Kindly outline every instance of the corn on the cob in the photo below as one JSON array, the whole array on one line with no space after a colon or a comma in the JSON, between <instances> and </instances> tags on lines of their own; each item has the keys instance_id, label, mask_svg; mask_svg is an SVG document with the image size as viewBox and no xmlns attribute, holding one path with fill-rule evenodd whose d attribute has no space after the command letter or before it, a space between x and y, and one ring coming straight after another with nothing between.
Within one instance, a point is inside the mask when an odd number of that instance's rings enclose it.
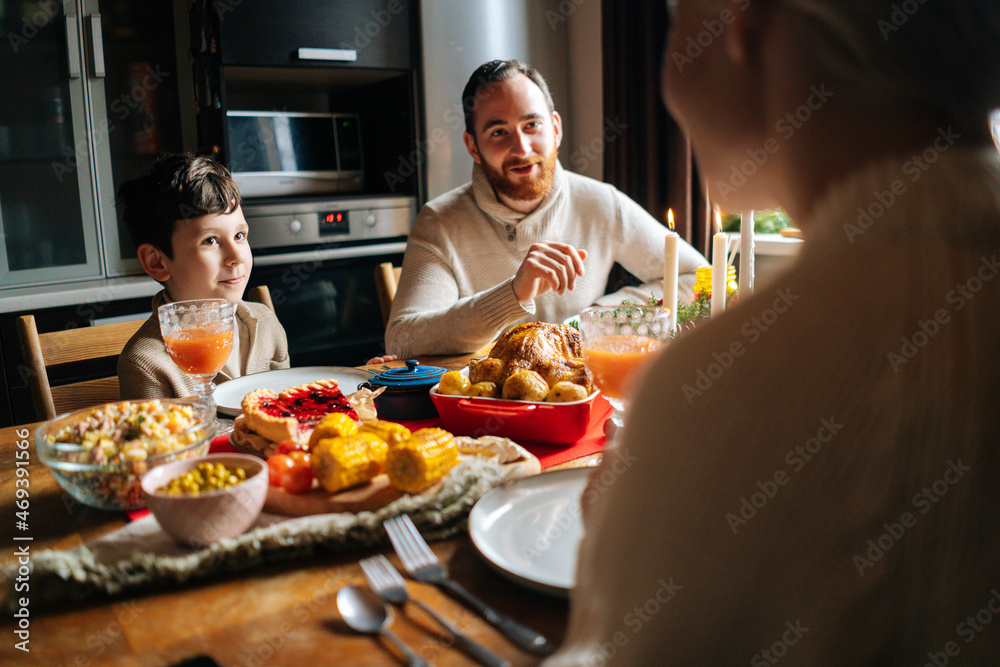
<instances>
[{"instance_id":1,"label":"corn on the cob","mask_svg":"<svg viewBox=\"0 0 1000 667\"><path fill-rule=\"evenodd\" d=\"M384 420L372 420L361 424L358 429L358 432L372 433L380 438L390 447L394 446L410 437L411 432L408 428L397 423Z\"/></svg>"},{"instance_id":2,"label":"corn on the cob","mask_svg":"<svg viewBox=\"0 0 1000 667\"><path fill-rule=\"evenodd\" d=\"M348 437L359 439L366 447L372 460L378 465L380 473L384 468L387 457L387 452L390 446L386 441L374 433L368 432L357 432Z\"/></svg>"},{"instance_id":3,"label":"corn on the cob","mask_svg":"<svg viewBox=\"0 0 1000 667\"><path fill-rule=\"evenodd\" d=\"M359 426L358 422L353 419L345 413L337 412L333 412L323 417L315 427L309 439L308 447L311 451L319 441L323 439L349 435L355 432Z\"/></svg>"},{"instance_id":4,"label":"corn on the cob","mask_svg":"<svg viewBox=\"0 0 1000 667\"><path fill-rule=\"evenodd\" d=\"M391 486L408 493L419 493L442 479L457 464L459 453L452 434L440 428L427 428L416 431L408 439L389 449L385 467Z\"/></svg>"},{"instance_id":5,"label":"corn on the cob","mask_svg":"<svg viewBox=\"0 0 1000 667\"><path fill-rule=\"evenodd\" d=\"M373 434L356 434L320 439L312 449L310 464L316 478L327 492L334 493L370 481L381 472L387 445Z\"/></svg>"}]
</instances>

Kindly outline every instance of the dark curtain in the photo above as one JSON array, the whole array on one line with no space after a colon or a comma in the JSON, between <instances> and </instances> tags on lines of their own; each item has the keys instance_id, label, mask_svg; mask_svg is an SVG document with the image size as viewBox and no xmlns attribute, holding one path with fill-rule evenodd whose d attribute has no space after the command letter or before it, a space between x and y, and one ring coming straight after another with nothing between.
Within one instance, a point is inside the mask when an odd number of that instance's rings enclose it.
<instances>
[{"instance_id":1,"label":"dark curtain","mask_svg":"<svg viewBox=\"0 0 1000 667\"><path fill-rule=\"evenodd\" d=\"M608 143L604 155L604 179L624 192L666 225L666 210L673 207L679 235L705 254L709 237L709 207L693 163L689 141L667 112L661 97L661 71L669 21L665 3L661 0L602 0L602 44L604 65L603 102L605 119L623 128L621 134Z\"/></svg>"}]
</instances>

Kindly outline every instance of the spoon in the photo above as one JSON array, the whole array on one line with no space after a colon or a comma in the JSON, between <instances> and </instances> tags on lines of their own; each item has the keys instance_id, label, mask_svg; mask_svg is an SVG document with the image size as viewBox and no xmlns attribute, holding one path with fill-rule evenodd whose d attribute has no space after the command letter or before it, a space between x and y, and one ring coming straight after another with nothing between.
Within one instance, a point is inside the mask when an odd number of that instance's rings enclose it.
<instances>
[{"instance_id":1,"label":"spoon","mask_svg":"<svg viewBox=\"0 0 1000 667\"><path fill-rule=\"evenodd\" d=\"M384 605L376 595L367 589L357 586L344 586L337 593L337 607L348 626L359 632L371 634L375 633L380 634L390 640L407 656L412 667L430 667L429 663L423 660L395 635L386 628L392 621L392 611Z\"/></svg>"}]
</instances>

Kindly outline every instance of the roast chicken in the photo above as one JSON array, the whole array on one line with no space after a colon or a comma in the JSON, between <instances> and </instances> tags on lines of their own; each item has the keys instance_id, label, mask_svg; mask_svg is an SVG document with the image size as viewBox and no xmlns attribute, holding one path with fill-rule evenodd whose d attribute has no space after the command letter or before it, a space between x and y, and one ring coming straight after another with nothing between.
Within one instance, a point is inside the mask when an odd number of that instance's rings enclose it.
<instances>
[{"instance_id":1,"label":"roast chicken","mask_svg":"<svg viewBox=\"0 0 1000 667\"><path fill-rule=\"evenodd\" d=\"M533 371L542 377L549 389L561 381L583 386L588 396L593 390L592 380L583 362L581 337L576 329L561 324L533 322L516 325L502 334L491 349L487 358L471 362L469 368L469 381L474 385L480 382L489 382L502 388L510 377L524 370Z\"/></svg>"}]
</instances>

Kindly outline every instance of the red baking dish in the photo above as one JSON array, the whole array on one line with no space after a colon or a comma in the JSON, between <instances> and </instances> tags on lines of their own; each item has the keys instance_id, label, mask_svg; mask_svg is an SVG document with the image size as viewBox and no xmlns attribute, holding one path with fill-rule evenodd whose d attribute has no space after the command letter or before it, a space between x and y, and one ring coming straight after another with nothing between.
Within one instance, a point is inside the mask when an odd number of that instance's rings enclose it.
<instances>
[{"instance_id":1,"label":"red baking dish","mask_svg":"<svg viewBox=\"0 0 1000 667\"><path fill-rule=\"evenodd\" d=\"M430 397L442 420L445 429L457 435L481 436L492 435L507 437L518 442L526 441L550 444L572 444L584 436L588 427L594 402L599 393L595 391L587 398L579 401L559 403L534 402L439 394L437 384L430 390Z\"/></svg>"}]
</instances>

